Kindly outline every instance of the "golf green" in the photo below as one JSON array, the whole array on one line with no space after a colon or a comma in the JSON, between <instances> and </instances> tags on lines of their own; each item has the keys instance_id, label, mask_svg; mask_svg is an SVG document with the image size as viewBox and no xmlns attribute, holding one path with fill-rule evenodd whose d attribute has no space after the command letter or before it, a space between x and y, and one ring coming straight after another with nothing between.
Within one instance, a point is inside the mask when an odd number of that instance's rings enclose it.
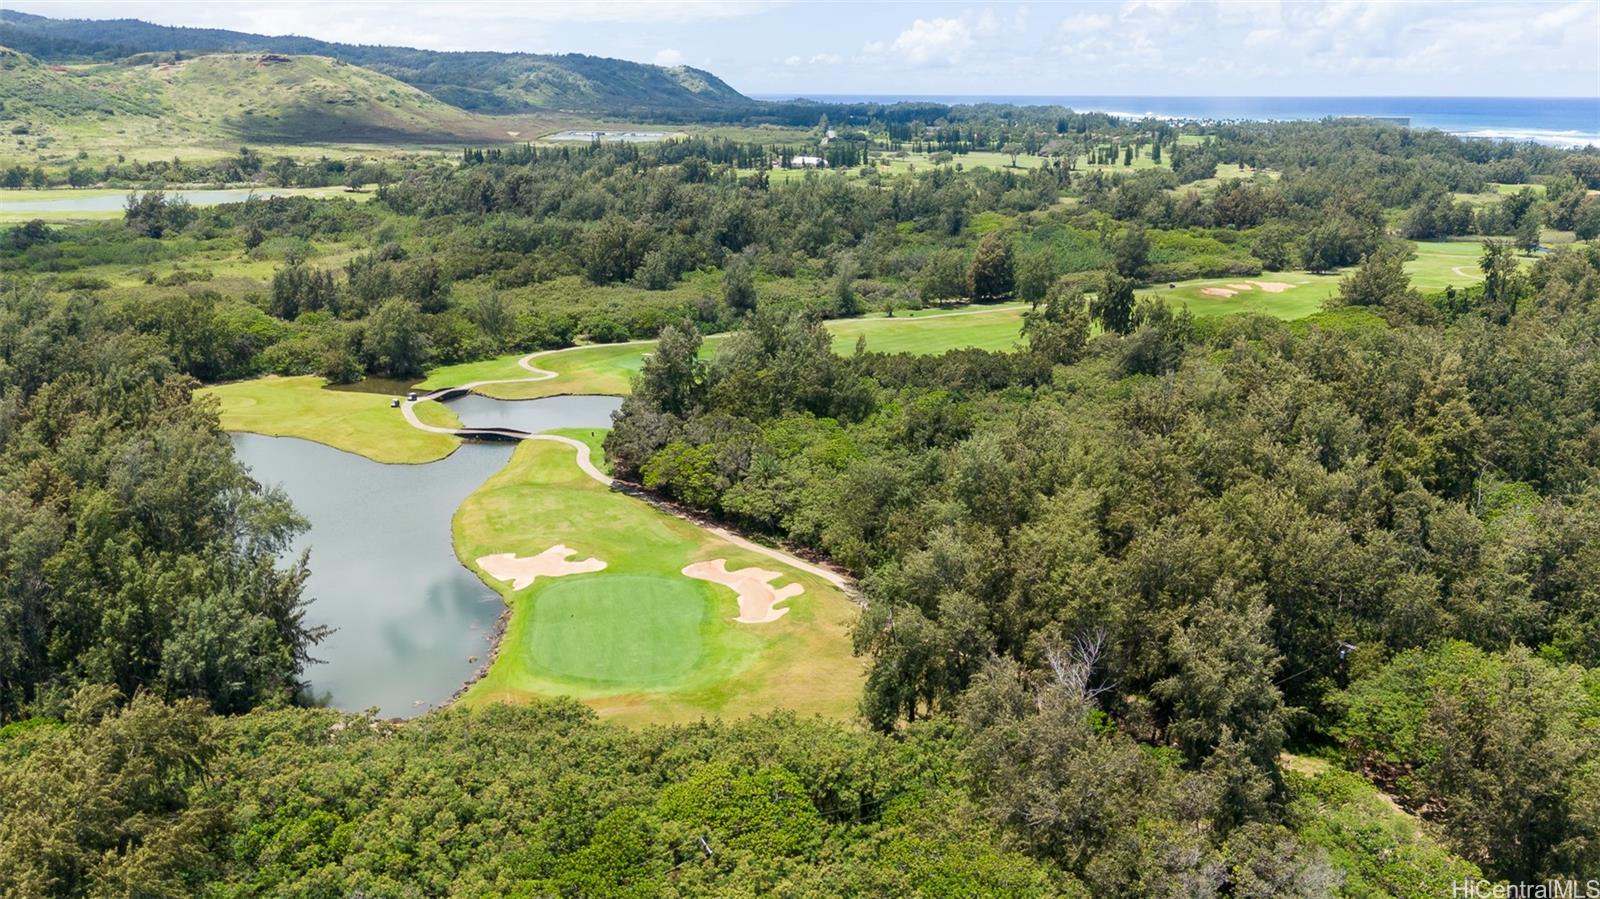
<instances>
[{"instance_id":1,"label":"golf green","mask_svg":"<svg viewBox=\"0 0 1600 899\"><path fill-rule=\"evenodd\" d=\"M692 669L703 654L702 630L710 617L712 603L696 582L680 576L611 575L599 573L552 582L536 595L531 612L531 627L520 650L529 669L606 686L657 688L673 683Z\"/></svg>"}]
</instances>

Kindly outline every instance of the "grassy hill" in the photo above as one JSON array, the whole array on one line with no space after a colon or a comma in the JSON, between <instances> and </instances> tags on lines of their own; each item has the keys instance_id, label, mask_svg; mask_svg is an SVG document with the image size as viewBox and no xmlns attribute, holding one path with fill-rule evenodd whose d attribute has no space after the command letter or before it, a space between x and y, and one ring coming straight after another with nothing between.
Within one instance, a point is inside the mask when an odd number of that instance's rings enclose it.
<instances>
[{"instance_id":1,"label":"grassy hill","mask_svg":"<svg viewBox=\"0 0 1600 899\"><path fill-rule=\"evenodd\" d=\"M454 107L421 90L378 73L326 57L254 53L215 54L177 60L147 54L113 62L70 65L48 64L16 51L0 47L0 126L7 134L7 151L62 145L84 149L253 143L376 143L406 141L437 143L509 139L508 131L520 131L518 120L471 114Z\"/></svg>"},{"instance_id":2,"label":"grassy hill","mask_svg":"<svg viewBox=\"0 0 1600 899\"><path fill-rule=\"evenodd\" d=\"M576 54L552 55L484 52L450 53L406 48L342 44L295 36L268 36L216 29L166 27L132 19L104 20L57 19L0 9L0 43L54 64L109 61L143 53L186 51L324 56L365 68L413 86L452 106L483 113L552 111L600 114L701 115L716 111L757 105L708 72L684 66L664 67Z\"/></svg>"}]
</instances>

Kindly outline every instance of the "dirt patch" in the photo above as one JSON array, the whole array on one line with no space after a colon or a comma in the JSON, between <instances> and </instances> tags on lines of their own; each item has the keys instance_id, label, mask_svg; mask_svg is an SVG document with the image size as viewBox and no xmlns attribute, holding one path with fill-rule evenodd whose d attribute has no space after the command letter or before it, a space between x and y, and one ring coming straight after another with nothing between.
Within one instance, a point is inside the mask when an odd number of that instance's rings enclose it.
<instances>
[{"instance_id":1,"label":"dirt patch","mask_svg":"<svg viewBox=\"0 0 1600 899\"><path fill-rule=\"evenodd\" d=\"M567 575L599 571L607 567L605 562L595 558L575 561L568 560L578 551L560 543L533 557L519 557L512 553L495 554L478 558L475 563L496 580L511 581L513 590L520 590L533 583L538 576L559 577Z\"/></svg>"},{"instance_id":2,"label":"dirt patch","mask_svg":"<svg viewBox=\"0 0 1600 899\"><path fill-rule=\"evenodd\" d=\"M1227 288L1238 292L1242 292L1251 290L1254 288L1248 283L1228 283Z\"/></svg>"},{"instance_id":3,"label":"dirt patch","mask_svg":"<svg viewBox=\"0 0 1600 899\"><path fill-rule=\"evenodd\" d=\"M1238 291L1228 289L1219 287L1208 287L1200 289L1200 293L1207 296L1226 298L1234 296Z\"/></svg>"},{"instance_id":4,"label":"dirt patch","mask_svg":"<svg viewBox=\"0 0 1600 899\"><path fill-rule=\"evenodd\" d=\"M1274 294L1284 292L1295 287L1296 285L1284 282L1266 281L1255 281L1254 284L1260 289L1265 292Z\"/></svg>"},{"instance_id":5,"label":"dirt patch","mask_svg":"<svg viewBox=\"0 0 1600 899\"><path fill-rule=\"evenodd\" d=\"M788 612L787 608L774 608L778 604L801 594L804 588L796 582L774 589L771 582L783 576L780 572L751 567L729 572L724 558L704 562L692 563L681 570L686 576L727 586L737 592L740 615L733 620L751 624L775 621Z\"/></svg>"}]
</instances>

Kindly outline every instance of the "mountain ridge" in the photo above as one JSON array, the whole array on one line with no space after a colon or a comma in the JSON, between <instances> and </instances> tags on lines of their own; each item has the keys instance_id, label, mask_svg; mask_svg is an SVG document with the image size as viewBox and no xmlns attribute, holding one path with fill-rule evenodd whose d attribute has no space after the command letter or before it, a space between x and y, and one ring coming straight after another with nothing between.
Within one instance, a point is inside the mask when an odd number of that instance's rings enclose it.
<instances>
[{"instance_id":1,"label":"mountain ridge","mask_svg":"<svg viewBox=\"0 0 1600 899\"><path fill-rule=\"evenodd\" d=\"M489 51L437 51L403 47L341 43L294 35L271 36L229 30L157 25L137 19L59 19L0 8L0 44L49 63L107 62L143 53L279 53L297 56L324 56L374 71L419 89L463 111L486 114L564 112L637 116L656 113L689 115L760 108L765 103L748 98L708 71L686 66L666 67L586 54L543 54Z\"/></svg>"},{"instance_id":2,"label":"mountain ridge","mask_svg":"<svg viewBox=\"0 0 1600 899\"><path fill-rule=\"evenodd\" d=\"M175 60L165 54L146 53L110 62L68 65L47 63L20 51L0 46L0 121L17 140L38 140L38 148L111 146L339 143L467 143L504 141L525 130L536 130L535 115L488 116L464 111L419 89L369 69L324 56L279 54L270 52L198 54Z\"/></svg>"}]
</instances>

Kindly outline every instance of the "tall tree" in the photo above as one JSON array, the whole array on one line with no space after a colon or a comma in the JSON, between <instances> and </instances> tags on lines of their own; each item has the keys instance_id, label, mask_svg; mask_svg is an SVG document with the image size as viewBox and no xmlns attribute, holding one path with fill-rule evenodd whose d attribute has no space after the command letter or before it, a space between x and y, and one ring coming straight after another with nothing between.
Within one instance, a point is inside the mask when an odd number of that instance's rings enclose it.
<instances>
[{"instance_id":1,"label":"tall tree","mask_svg":"<svg viewBox=\"0 0 1600 899\"><path fill-rule=\"evenodd\" d=\"M967 286L969 295L976 301L989 301L1007 298L1013 295L1015 288L1012 247L1009 241L998 232L992 232L983 237L980 241L968 272Z\"/></svg>"},{"instance_id":2,"label":"tall tree","mask_svg":"<svg viewBox=\"0 0 1600 899\"><path fill-rule=\"evenodd\" d=\"M1090 302L1090 313L1107 332L1126 333L1132 330L1135 299L1134 281L1109 271L1103 274L1101 289Z\"/></svg>"}]
</instances>

